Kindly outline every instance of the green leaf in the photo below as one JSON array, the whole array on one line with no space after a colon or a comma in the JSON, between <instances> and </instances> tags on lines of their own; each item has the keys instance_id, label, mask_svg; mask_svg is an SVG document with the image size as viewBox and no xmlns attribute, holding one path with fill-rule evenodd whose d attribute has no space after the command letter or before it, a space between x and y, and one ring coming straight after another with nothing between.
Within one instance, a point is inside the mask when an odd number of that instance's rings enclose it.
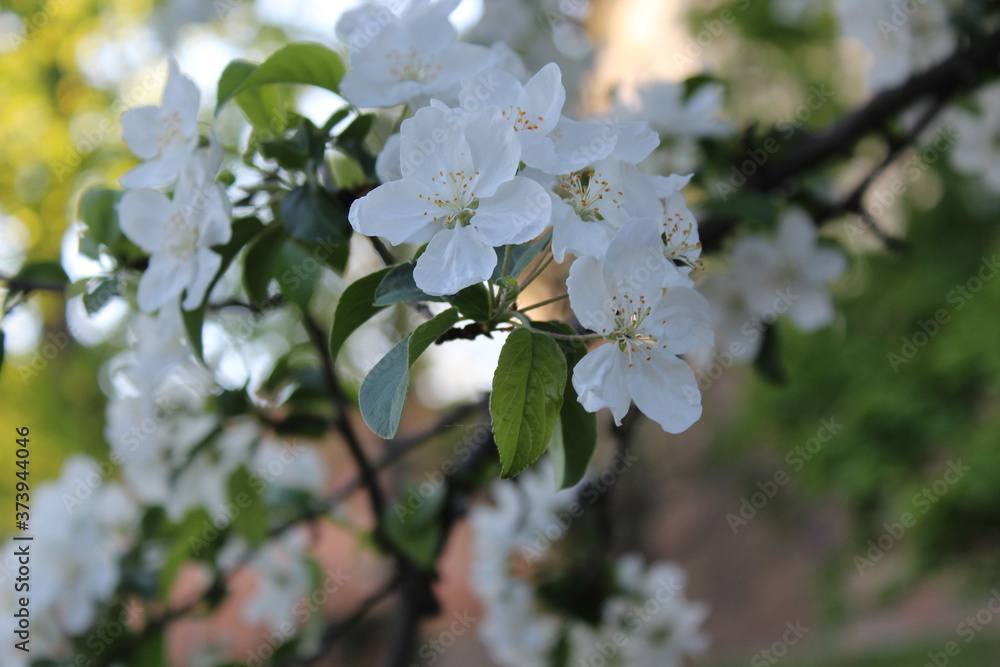
<instances>
[{"instance_id":1,"label":"green leaf","mask_svg":"<svg viewBox=\"0 0 1000 667\"><path fill-rule=\"evenodd\" d=\"M5 354L5 339L6 333L0 328L0 373L2 373L3 365Z\"/></svg>"},{"instance_id":2,"label":"green leaf","mask_svg":"<svg viewBox=\"0 0 1000 667\"><path fill-rule=\"evenodd\" d=\"M265 132L278 133L284 129L286 123L283 97L279 88L272 86L256 86L233 94L240 108L254 127ZM246 80L251 77L258 68L256 64L242 60L233 60L223 71L218 86L220 96L224 91L237 91ZM223 106L219 103L217 110Z\"/></svg>"},{"instance_id":3,"label":"green leaf","mask_svg":"<svg viewBox=\"0 0 1000 667\"><path fill-rule=\"evenodd\" d=\"M83 304L88 315L93 316L102 310L114 297L121 296L124 292L124 287L116 276L102 278L97 281L92 281L93 285L92 289L88 288L84 293L82 297Z\"/></svg>"},{"instance_id":4,"label":"green leaf","mask_svg":"<svg viewBox=\"0 0 1000 667\"><path fill-rule=\"evenodd\" d=\"M261 306L265 303L268 297L268 287L275 271L279 255L287 238L287 234L283 227L273 223L267 229L253 240L247 248L244 263L243 285L252 303Z\"/></svg>"},{"instance_id":5,"label":"green leaf","mask_svg":"<svg viewBox=\"0 0 1000 667\"><path fill-rule=\"evenodd\" d=\"M335 312L333 325L330 338L330 355L335 360L341 348L349 336L372 317L383 310L385 306L374 305L376 291L384 278L392 268L386 267L354 282L345 289L339 301Z\"/></svg>"},{"instance_id":6,"label":"green leaf","mask_svg":"<svg viewBox=\"0 0 1000 667\"><path fill-rule=\"evenodd\" d=\"M446 496L445 487L441 485L432 487L429 494L424 494L422 487L411 486L398 503L391 508L386 509L383 519L383 526L387 537L407 555L414 562L426 568L433 567L441 546L442 534L441 523L439 519Z\"/></svg>"},{"instance_id":7,"label":"green leaf","mask_svg":"<svg viewBox=\"0 0 1000 667\"><path fill-rule=\"evenodd\" d=\"M230 503L238 510L231 522L231 526L235 533L246 539L251 546L260 546L267 538L267 510L260 493L259 484L255 485L254 481L250 473L244 467L240 467L230 477L228 487Z\"/></svg>"},{"instance_id":8,"label":"green leaf","mask_svg":"<svg viewBox=\"0 0 1000 667\"><path fill-rule=\"evenodd\" d=\"M322 45L310 43L294 43L281 48L258 66L242 61L236 61L228 66L220 79L217 98L216 114L233 97L253 88L269 84L281 83L314 85L338 93L340 82L346 70L343 60L333 51Z\"/></svg>"},{"instance_id":9,"label":"green leaf","mask_svg":"<svg viewBox=\"0 0 1000 667\"><path fill-rule=\"evenodd\" d=\"M494 433L501 459L501 477L510 478L531 465L545 450L551 438L563 401L567 372L566 360L558 345L546 334L519 328L510 334L501 352L493 383L490 405Z\"/></svg>"},{"instance_id":10,"label":"green leaf","mask_svg":"<svg viewBox=\"0 0 1000 667\"><path fill-rule=\"evenodd\" d=\"M311 183L296 187L283 198L280 205L280 213L284 227L292 237L308 242L325 243L343 243L349 240L352 231L346 207L324 188Z\"/></svg>"},{"instance_id":11,"label":"green leaf","mask_svg":"<svg viewBox=\"0 0 1000 667\"><path fill-rule=\"evenodd\" d=\"M361 114L345 128L337 138L335 145L345 154L356 160L366 175L370 177L375 176L375 158L364 144L376 117L374 114Z\"/></svg>"},{"instance_id":12,"label":"green leaf","mask_svg":"<svg viewBox=\"0 0 1000 667\"><path fill-rule=\"evenodd\" d=\"M85 224L87 228L81 241L81 251L84 255L93 259L97 259L99 246L103 245L111 250L115 249L123 236L118 224L117 205L124 192L107 188L97 187L86 191L81 198L78 207L78 218Z\"/></svg>"},{"instance_id":13,"label":"green leaf","mask_svg":"<svg viewBox=\"0 0 1000 667\"><path fill-rule=\"evenodd\" d=\"M422 324L384 356L369 373L361 385L359 395L359 405L363 418L371 430L382 438L389 439L395 435L401 418L409 383L409 369L419 356L444 333L453 327L460 318L457 309L451 308Z\"/></svg>"},{"instance_id":14,"label":"green leaf","mask_svg":"<svg viewBox=\"0 0 1000 667\"><path fill-rule=\"evenodd\" d=\"M429 296L416 286L413 276L415 264L411 263L404 263L394 266L386 276L376 291L375 305L385 306L400 303L419 301L445 301L445 297Z\"/></svg>"},{"instance_id":15,"label":"green leaf","mask_svg":"<svg viewBox=\"0 0 1000 667\"><path fill-rule=\"evenodd\" d=\"M521 245L511 246L506 276L518 277L526 270L531 263L545 247L551 238L551 231L536 242ZM498 259L492 278L496 282L503 277L503 266L506 251L505 247L499 247L495 249Z\"/></svg>"},{"instance_id":16,"label":"green leaf","mask_svg":"<svg viewBox=\"0 0 1000 667\"><path fill-rule=\"evenodd\" d=\"M562 405L550 448L550 452L560 488L569 488L580 482L583 478L597 445L597 428L596 413L587 412L578 399L577 393L571 382L567 381Z\"/></svg>"},{"instance_id":17,"label":"green leaf","mask_svg":"<svg viewBox=\"0 0 1000 667\"><path fill-rule=\"evenodd\" d=\"M596 414L586 411L579 402L577 392L567 377L562 405L549 449L560 488L569 488L578 483L583 477L597 445L597 427ZM567 376L571 375L572 370L587 353L586 345L581 340L554 339L567 359ZM576 333L567 323L556 321L534 323L534 327L540 330L569 335Z\"/></svg>"},{"instance_id":18,"label":"green leaf","mask_svg":"<svg viewBox=\"0 0 1000 667\"><path fill-rule=\"evenodd\" d=\"M491 318L488 287L483 283L478 283L463 289L448 299L459 311L466 318L479 322L486 322Z\"/></svg>"}]
</instances>

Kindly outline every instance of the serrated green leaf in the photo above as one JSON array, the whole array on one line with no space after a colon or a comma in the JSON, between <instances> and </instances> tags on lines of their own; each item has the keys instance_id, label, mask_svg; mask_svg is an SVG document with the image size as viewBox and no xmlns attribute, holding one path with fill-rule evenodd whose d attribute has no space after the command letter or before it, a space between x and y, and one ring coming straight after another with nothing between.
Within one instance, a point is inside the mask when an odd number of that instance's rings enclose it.
<instances>
[{"instance_id":1,"label":"serrated green leaf","mask_svg":"<svg viewBox=\"0 0 1000 667\"><path fill-rule=\"evenodd\" d=\"M340 82L346 70L343 60L335 52L320 44L308 43L292 43L278 50L258 66L242 61L235 61L228 66L220 79L217 98L216 114L233 97L253 88L269 84L280 83L314 85L338 93ZM241 64L234 68L235 62Z\"/></svg>"},{"instance_id":2,"label":"serrated green leaf","mask_svg":"<svg viewBox=\"0 0 1000 667\"><path fill-rule=\"evenodd\" d=\"M494 434L501 457L501 477L510 478L531 465L547 449L563 402L567 371L566 360L558 345L548 335L519 328L510 334L502 349L494 378L490 406Z\"/></svg>"},{"instance_id":3,"label":"serrated green leaf","mask_svg":"<svg viewBox=\"0 0 1000 667\"><path fill-rule=\"evenodd\" d=\"M571 382L567 381L564 396L550 450L559 488L569 488L580 482L583 478L597 445L597 428L596 413L586 411L578 399L577 393Z\"/></svg>"},{"instance_id":4,"label":"serrated green leaf","mask_svg":"<svg viewBox=\"0 0 1000 667\"><path fill-rule=\"evenodd\" d=\"M554 340L562 351L567 361L567 380L562 405L549 447L549 452L552 459L559 488L569 488L578 483L584 476L597 444L597 429L596 414L586 411L580 403L575 389L569 379L573 368L587 354L587 349L583 341L560 338ZM577 333L567 323L557 321L533 323L536 329L567 335L571 335Z\"/></svg>"},{"instance_id":5,"label":"serrated green leaf","mask_svg":"<svg viewBox=\"0 0 1000 667\"><path fill-rule=\"evenodd\" d=\"M331 357L335 360L344 343L351 334L372 317L386 307L374 305L376 291L384 278L392 268L386 267L354 282L345 289L338 303L335 313L330 339L330 349Z\"/></svg>"},{"instance_id":6,"label":"serrated green leaf","mask_svg":"<svg viewBox=\"0 0 1000 667\"><path fill-rule=\"evenodd\" d=\"M375 305L385 306L400 303L419 301L431 301L440 302L445 301L445 297L432 296L425 293L416 286L413 276L415 265L411 263L405 263L393 266L376 291Z\"/></svg>"},{"instance_id":7,"label":"serrated green leaf","mask_svg":"<svg viewBox=\"0 0 1000 667\"><path fill-rule=\"evenodd\" d=\"M450 308L417 327L414 331L385 355L368 374L361 386L359 394L359 405L362 416L371 430L382 438L389 439L395 435L401 418L409 383L409 369L419 356L444 333L453 327L460 317L456 308Z\"/></svg>"}]
</instances>

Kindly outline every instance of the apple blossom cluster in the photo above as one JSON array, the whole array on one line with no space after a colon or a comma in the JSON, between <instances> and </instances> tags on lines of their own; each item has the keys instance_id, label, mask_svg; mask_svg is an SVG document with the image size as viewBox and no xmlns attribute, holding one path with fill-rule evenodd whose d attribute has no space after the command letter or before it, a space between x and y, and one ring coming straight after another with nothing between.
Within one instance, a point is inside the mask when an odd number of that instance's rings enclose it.
<instances>
[{"instance_id":1,"label":"apple blossom cluster","mask_svg":"<svg viewBox=\"0 0 1000 667\"><path fill-rule=\"evenodd\" d=\"M120 226L125 235L151 256L139 284L138 303L143 312L153 312L183 294L183 307L190 311L199 305L221 264L221 257L210 249L231 239L231 205L224 188L215 181L223 160L222 149L214 139L208 148L199 148L198 117L200 94L196 84L181 73L175 60L171 58L161 105L140 107L125 112L122 117L123 138L135 155L145 161L122 177L122 185L128 188L119 205ZM156 186L173 187L173 195L169 197Z\"/></svg>"},{"instance_id":2,"label":"apple blossom cluster","mask_svg":"<svg viewBox=\"0 0 1000 667\"><path fill-rule=\"evenodd\" d=\"M478 633L496 664L504 666L547 667L561 642L566 642L566 664L600 664L625 666L681 667L688 658L707 648L707 639L700 629L708 613L704 605L684 599L685 573L678 565L660 562L646 565L640 555L626 554L615 561L609 591L594 619L584 619L557 612L537 598L535 577L544 577L546 562L563 556L553 556L571 537L573 514L580 506L581 486L557 491L551 466L540 466L519 476L516 482L496 482L490 490L494 505L477 505L470 514L475 558L470 580L485 609Z\"/></svg>"},{"instance_id":3,"label":"apple blossom cluster","mask_svg":"<svg viewBox=\"0 0 1000 667\"><path fill-rule=\"evenodd\" d=\"M551 252L559 263L571 255L579 258L570 269L569 297L579 322L609 344L591 352L573 372L573 382L587 411L610 407L619 424L631 401L669 432L682 432L700 417L700 395L691 369L677 356L711 340L707 303L692 289L691 273L701 266L697 224L680 191L691 177L646 175L637 166L659 146L659 138L646 121L600 122L576 121L562 114L567 99L559 65L548 63L526 81L489 62L487 50L473 51L457 65L446 53L457 48L446 17L454 3L412 3L400 15L384 16L385 9L367 4L344 15L337 32L351 47L351 71L345 76L344 95L357 106L388 106L405 103L417 107L378 157L377 172L384 183L351 205L350 223L358 233L386 238L391 244L426 244L412 271L416 286L430 296L447 296L491 279L502 256L494 249L528 243L552 227ZM697 108L716 105L718 90L706 89ZM708 121L708 134L723 129L717 121ZM407 25L421 25L427 32L408 32ZM382 24L373 38L365 28Z\"/></svg>"},{"instance_id":4,"label":"apple blossom cluster","mask_svg":"<svg viewBox=\"0 0 1000 667\"><path fill-rule=\"evenodd\" d=\"M795 208L787 211L780 220L776 233L772 238L748 233L735 243L728 256L729 272L711 274L699 288L711 304L718 338L716 350L729 353L737 361L750 362L758 355L764 338L763 329L784 315L802 332L811 332L831 323L836 315L828 286L842 275L846 267L846 257L837 247L818 245L819 234L813 221L803 210Z\"/></svg>"}]
</instances>

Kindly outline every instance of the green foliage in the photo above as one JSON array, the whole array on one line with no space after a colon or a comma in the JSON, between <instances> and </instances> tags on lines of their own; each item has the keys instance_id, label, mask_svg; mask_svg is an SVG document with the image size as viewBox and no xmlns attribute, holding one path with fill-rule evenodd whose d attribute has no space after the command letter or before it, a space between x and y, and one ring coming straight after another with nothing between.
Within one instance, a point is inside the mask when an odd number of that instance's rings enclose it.
<instances>
[{"instance_id":1,"label":"green foliage","mask_svg":"<svg viewBox=\"0 0 1000 667\"><path fill-rule=\"evenodd\" d=\"M385 306L376 304L376 295L379 287L386 276L392 271L392 267L387 267L357 280L346 288L341 296L336 309L330 337L330 353L332 358L336 360L337 355L349 336L372 317L383 310Z\"/></svg>"},{"instance_id":2,"label":"green foliage","mask_svg":"<svg viewBox=\"0 0 1000 667\"><path fill-rule=\"evenodd\" d=\"M566 360L558 345L548 335L521 328L511 333L502 349L493 382L493 392L490 399L490 411L493 421L493 429L502 464L501 477L510 478L525 469L542 455L551 439L562 404L567 374Z\"/></svg>"},{"instance_id":3,"label":"green foliage","mask_svg":"<svg viewBox=\"0 0 1000 667\"><path fill-rule=\"evenodd\" d=\"M415 264L411 263L404 263L392 267L377 288L374 303L375 305L384 306L400 303L415 301L444 301L445 297L432 296L425 293L416 286L413 276Z\"/></svg>"},{"instance_id":4,"label":"green foliage","mask_svg":"<svg viewBox=\"0 0 1000 667\"><path fill-rule=\"evenodd\" d=\"M311 180L304 185L296 187L285 196L280 205L280 213L285 228L292 237L308 242L331 243L344 243L349 240L352 231L344 205L330 194L325 188Z\"/></svg>"},{"instance_id":5,"label":"green foliage","mask_svg":"<svg viewBox=\"0 0 1000 667\"><path fill-rule=\"evenodd\" d=\"M414 562L426 568L433 568L441 545L442 531L440 515L446 497L445 486L434 486L429 495L425 495L415 487L411 487L403 496L404 500L393 507L387 509L383 518L383 526L387 537ZM417 499L415 508L409 506L404 499Z\"/></svg>"},{"instance_id":6,"label":"green foliage","mask_svg":"<svg viewBox=\"0 0 1000 667\"><path fill-rule=\"evenodd\" d=\"M979 573L995 578L1000 550L1000 458L996 454L996 434L1000 429L1000 359L996 354L996 331L1000 324L1000 285L994 265L1000 246L991 204L979 205L953 176L944 184L942 200L930 211L911 209L907 252L901 255L882 253L867 256L856 269L871 288L841 303L847 334L834 327L807 336L780 325L788 383L781 387L754 382L745 409L725 438L725 450L772 451L785 468L788 453L816 436L821 419L834 417L844 428L808 458L791 455L797 469L789 469L794 484L812 494L844 498L858 528L855 541L846 547L844 567L855 567L850 558L906 511L918 519L898 547L913 554L911 576L929 568L951 565L986 569ZM950 462L959 460L971 470L942 494L921 495L940 478ZM851 239L865 234L855 220L845 230Z\"/></svg>"},{"instance_id":7,"label":"green foliage","mask_svg":"<svg viewBox=\"0 0 1000 667\"><path fill-rule=\"evenodd\" d=\"M308 43L293 43L279 49L260 65L242 61L234 61L225 69L220 79L218 88L216 113L232 98L258 87L277 83L314 85L337 93L346 68L340 56L323 45Z\"/></svg>"},{"instance_id":8,"label":"green foliage","mask_svg":"<svg viewBox=\"0 0 1000 667\"><path fill-rule=\"evenodd\" d=\"M409 369L421 354L443 334L461 319L456 309L452 308L441 313L418 327L379 361L362 383L359 394L359 404L362 415L369 428L380 437L388 439L394 437L400 421L409 384Z\"/></svg>"}]
</instances>

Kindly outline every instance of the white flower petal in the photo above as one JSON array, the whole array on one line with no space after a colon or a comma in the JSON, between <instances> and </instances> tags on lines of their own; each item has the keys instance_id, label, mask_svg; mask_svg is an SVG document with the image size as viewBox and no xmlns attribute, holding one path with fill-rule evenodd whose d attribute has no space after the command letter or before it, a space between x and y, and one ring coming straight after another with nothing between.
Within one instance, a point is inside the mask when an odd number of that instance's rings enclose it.
<instances>
[{"instance_id":1,"label":"white flower petal","mask_svg":"<svg viewBox=\"0 0 1000 667\"><path fill-rule=\"evenodd\" d=\"M184 310L193 310L199 307L205 298L207 289L221 266L222 260L221 256L207 248L202 248L197 254L195 259L196 273L186 287L186 294L183 303Z\"/></svg>"},{"instance_id":2,"label":"white flower petal","mask_svg":"<svg viewBox=\"0 0 1000 667\"><path fill-rule=\"evenodd\" d=\"M442 230L431 239L426 250L417 261L414 271L414 279L417 286L427 294L436 295L452 295L466 287L486 280L491 277L497 261L496 254L492 246L482 240L479 233L473 226Z\"/></svg>"},{"instance_id":3,"label":"white flower petal","mask_svg":"<svg viewBox=\"0 0 1000 667\"><path fill-rule=\"evenodd\" d=\"M655 335L661 344L667 344L666 352L679 355L701 345L711 345L715 342L712 330L712 312L708 301L693 289L685 287L673 287L668 289L649 318L652 322Z\"/></svg>"},{"instance_id":4,"label":"white flower petal","mask_svg":"<svg viewBox=\"0 0 1000 667\"><path fill-rule=\"evenodd\" d=\"M200 100L200 92L198 86L193 80L182 74L175 59L171 57L169 61L167 80L163 95L163 108L166 113L175 112L179 115L181 135L185 137L195 136L197 132L198 115Z\"/></svg>"},{"instance_id":5,"label":"white flower petal","mask_svg":"<svg viewBox=\"0 0 1000 667\"><path fill-rule=\"evenodd\" d=\"M551 222L552 212L552 202L549 193L536 182L522 177L518 177L500 185L494 196L480 200L478 209L471 222L479 231L484 241L494 246L525 243L539 236Z\"/></svg>"},{"instance_id":6,"label":"white flower petal","mask_svg":"<svg viewBox=\"0 0 1000 667\"><path fill-rule=\"evenodd\" d=\"M173 206L169 198L161 192L146 188L125 192L119 204L119 224L124 234L146 252L151 253L159 251L167 238L169 221Z\"/></svg>"},{"instance_id":7,"label":"white flower petal","mask_svg":"<svg viewBox=\"0 0 1000 667\"><path fill-rule=\"evenodd\" d=\"M162 254L155 254L150 257L149 264L140 281L137 296L137 300L141 310L148 313L157 310L172 299L180 295L191 280L194 274L194 266L188 262L182 263L178 262L168 255Z\"/></svg>"},{"instance_id":8,"label":"white flower petal","mask_svg":"<svg viewBox=\"0 0 1000 667\"><path fill-rule=\"evenodd\" d=\"M572 264L567 281L567 287L572 310L582 325L597 333L608 334L613 328L612 312L614 308L612 299L607 287L601 262L594 257L581 257Z\"/></svg>"},{"instance_id":9,"label":"white flower petal","mask_svg":"<svg viewBox=\"0 0 1000 667\"><path fill-rule=\"evenodd\" d=\"M156 157L160 149L158 138L150 129L159 126L162 122L164 112L161 107L153 106L143 106L127 110L121 115L122 138L136 157L146 160Z\"/></svg>"},{"instance_id":10,"label":"white flower petal","mask_svg":"<svg viewBox=\"0 0 1000 667\"><path fill-rule=\"evenodd\" d=\"M478 197L491 197L500 185L511 180L516 174L521 157L520 145L515 138L515 131L497 107L489 107L469 119L464 131L465 138L471 150L472 161L476 175L473 188Z\"/></svg>"},{"instance_id":11,"label":"white flower petal","mask_svg":"<svg viewBox=\"0 0 1000 667\"><path fill-rule=\"evenodd\" d=\"M355 230L368 236L383 236L396 245L406 243L426 243L441 227L435 217L443 215L443 211L432 202L433 194L422 184L414 179L405 179L384 184L352 204L349 214L349 220Z\"/></svg>"},{"instance_id":12,"label":"white flower petal","mask_svg":"<svg viewBox=\"0 0 1000 667\"><path fill-rule=\"evenodd\" d=\"M648 359L637 354L627 375L628 390L637 407L648 417L657 422L667 433L679 433L684 431L700 418L702 410L700 393L694 373L686 363L671 354L651 354Z\"/></svg>"},{"instance_id":13,"label":"white flower petal","mask_svg":"<svg viewBox=\"0 0 1000 667\"><path fill-rule=\"evenodd\" d=\"M596 412L602 408L610 408L616 424L620 425L630 406L629 391L626 378L624 353L612 343L603 345L591 351L578 362L573 371L572 382L580 402L587 411Z\"/></svg>"}]
</instances>

